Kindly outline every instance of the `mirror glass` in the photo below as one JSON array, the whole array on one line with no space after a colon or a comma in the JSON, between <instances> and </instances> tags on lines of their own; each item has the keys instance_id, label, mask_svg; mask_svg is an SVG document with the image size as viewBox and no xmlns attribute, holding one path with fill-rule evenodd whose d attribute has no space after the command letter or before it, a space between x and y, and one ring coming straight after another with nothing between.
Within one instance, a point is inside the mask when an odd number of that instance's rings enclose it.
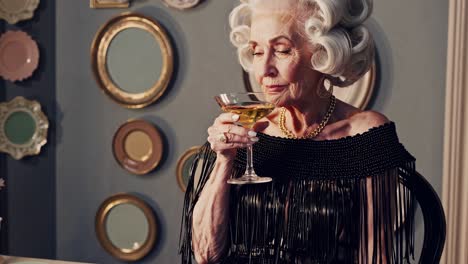
<instances>
[{"instance_id":1,"label":"mirror glass","mask_svg":"<svg viewBox=\"0 0 468 264\"><path fill-rule=\"evenodd\" d=\"M133 204L120 204L111 209L106 219L105 225L107 234L111 242L117 247L126 252L130 252L138 249L143 245L147 238L149 233L149 223L143 211Z\"/></svg>"},{"instance_id":2,"label":"mirror glass","mask_svg":"<svg viewBox=\"0 0 468 264\"><path fill-rule=\"evenodd\" d=\"M142 93L152 88L160 77L163 65L162 51L158 41L151 33L139 28L128 28L119 32L112 40L109 46L106 59L107 67L109 74L116 86L125 92L135 94Z\"/></svg>"}]
</instances>

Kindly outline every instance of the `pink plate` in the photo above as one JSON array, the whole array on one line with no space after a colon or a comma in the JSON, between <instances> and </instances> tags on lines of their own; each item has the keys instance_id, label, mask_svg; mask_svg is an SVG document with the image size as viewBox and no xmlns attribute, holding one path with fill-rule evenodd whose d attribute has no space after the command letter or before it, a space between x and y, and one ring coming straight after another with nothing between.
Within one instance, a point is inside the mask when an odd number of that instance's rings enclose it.
<instances>
[{"instance_id":1,"label":"pink plate","mask_svg":"<svg viewBox=\"0 0 468 264\"><path fill-rule=\"evenodd\" d=\"M36 42L26 33L22 31L8 31L0 37L0 76L7 80L13 81L20 81L30 77L38 65L39 55L39 50Z\"/></svg>"}]
</instances>

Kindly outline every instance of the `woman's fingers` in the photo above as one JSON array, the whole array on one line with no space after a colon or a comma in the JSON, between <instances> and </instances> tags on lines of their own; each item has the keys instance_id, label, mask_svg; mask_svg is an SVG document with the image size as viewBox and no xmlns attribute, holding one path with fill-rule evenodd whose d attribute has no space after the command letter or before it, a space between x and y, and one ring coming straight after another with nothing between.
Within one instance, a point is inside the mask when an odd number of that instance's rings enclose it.
<instances>
[{"instance_id":1,"label":"woman's fingers","mask_svg":"<svg viewBox=\"0 0 468 264\"><path fill-rule=\"evenodd\" d=\"M215 151L219 151L238 148L245 148L254 143L255 143L255 141L249 140L239 139L241 138L239 136L225 133L226 138L227 138L226 142L224 142L220 141L219 136L216 135L212 135L208 137L208 141L210 142L211 148ZM232 139L228 138L232 135Z\"/></svg>"},{"instance_id":2,"label":"woman's fingers","mask_svg":"<svg viewBox=\"0 0 468 264\"><path fill-rule=\"evenodd\" d=\"M257 142L258 138L254 131L253 133L249 131L246 135L240 135L228 132L219 132L209 133L208 139L209 137L213 140L217 140L223 143L248 143ZM219 131L217 129L213 128L213 130Z\"/></svg>"},{"instance_id":3,"label":"woman's fingers","mask_svg":"<svg viewBox=\"0 0 468 264\"><path fill-rule=\"evenodd\" d=\"M230 113L221 113L215 120L212 126L209 127L207 131L208 133L208 140L211 144L211 148L215 151L219 151L223 152L231 149L244 148L249 146L253 144L258 141L257 134L253 131L233 123L239 120L239 115Z\"/></svg>"},{"instance_id":4,"label":"woman's fingers","mask_svg":"<svg viewBox=\"0 0 468 264\"><path fill-rule=\"evenodd\" d=\"M215 151L228 150L226 149L243 148L247 147L258 141L258 138L256 137L256 133L247 129L230 124L223 125L213 126L208 129L209 134L208 139L211 145L211 148Z\"/></svg>"},{"instance_id":5,"label":"woman's fingers","mask_svg":"<svg viewBox=\"0 0 468 264\"><path fill-rule=\"evenodd\" d=\"M222 113L216 118L214 123L219 125L220 124L230 123L238 121L240 116L236 114L230 113Z\"/></svg>"},{"instance_id":6,"label":"woman's fingers","mask_svg":"<svg viewBox=\"0 0 468 264\"><path fill-rule=\"evenodd\" d=\"M257 137L244 136L240 136L232 133L226 133L223 135L225 135L227 139L226 142L243 143L250 143L258 141L258 140L254 139Z\"/></svg>"},{"instance_id":7,"label":"woman's fingers","mask_svg":"<svg viewBox=\"0 0 468 264\"><path fill-rule=\"evenodd\" d=\"M213 134L217 134L225 132L241 136L249 136L249 130L243 127L235 125L236 124L225 124L221 125L215 125L207 129L209 130L207 131L209 135ZM253 132L250 132L250 134L253 134Z\"/></svg>"}]
</instances>

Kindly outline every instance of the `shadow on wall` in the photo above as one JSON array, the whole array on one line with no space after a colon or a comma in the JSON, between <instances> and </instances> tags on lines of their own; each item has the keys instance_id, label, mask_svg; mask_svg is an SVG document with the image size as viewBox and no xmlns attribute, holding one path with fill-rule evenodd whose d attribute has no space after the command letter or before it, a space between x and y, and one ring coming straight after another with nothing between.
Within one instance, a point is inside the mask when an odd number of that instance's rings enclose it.
<instances>
[{"instance_id":1,"label":"shadow on wall","mask_svg":"<svg viewBox=\"0 0 468 264\"><path fill-rule=\"evenodd\" d=\"M134 10L134 12L142 14L157 20L166 31L173 48L174 62L174 71L166 91L157 102L149 106L150 109L156 106L162 106L171 104L177 97L177 94L183 85L184 78L177 78L180 76L187 76L187 65L189 65L189 57L187 53L187 42L182 32L183 32L176 20L165 10L152 6L147 6Z\"/></svg>"},{"instance_id":2,"label":"shadow on wall","mask_svg":"<svg viewBox=\"0 0 468 264\"><path fill-rule=\"evenodd\" d=\"M177 140L169 141L172 136L176 133L172 128L172 126L165 120L157 116L151 115L146 114L146 115L138 117L145 120L149 122L155 126L160 132L163 143L163 147L164 151L163 151L161 160L159 165L152 171L148 174L155 174L157 171L164 170L166 166L171 166L175 161L175 154L174 152L177 148ZM172 135L169 138L168 135Z\"/></svg>"},{"instance_id":3,"label":"shadow on wall","mask_svg":"<svg viewBox=\"0 0 468 264\"><path fill-rule=\"evenodd\" d=\"M165 243L167 239L166 228L167 225L165 221L162 216L164 215L162 211L156 203L152 198L146 195L139 193L130 192L130 194L135 196L141 199L147 203L152 209L154 211L157 229L157 235L154 248L148 253L148 255L143 258L142 261L148 261L155 260L158 256L160 252L162 247Z\"/></svg>"},{"instance_id":4,"label":"shadow on wall","mask_svg":"<svg viewBox=\"0 0 468 264\"><path fill-rule=\"evenodd\" d=\"M375 83L374 92L370 100L367 108L382 111L390 102L394 80L394 68L393 53L388 39L385 33L376 20L371 17L365 23L374 39L376 52L375 58L377 71Z\"/></svg>"}]
</instances>

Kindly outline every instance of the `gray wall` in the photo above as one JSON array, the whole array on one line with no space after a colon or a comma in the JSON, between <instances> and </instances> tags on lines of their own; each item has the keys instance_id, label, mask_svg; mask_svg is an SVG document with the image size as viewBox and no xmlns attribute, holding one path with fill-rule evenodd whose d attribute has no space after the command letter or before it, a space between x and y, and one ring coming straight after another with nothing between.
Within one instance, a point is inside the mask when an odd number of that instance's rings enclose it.
<instances>
[{"instance_id":1,"label":"gray wall","mask_svg":"<svg viewBox=\"0 0 468 264\"><path fill-rule=\"evenodd\" d=\"M448 5L447 1L427 0L410 1L400 0L387 1L383 0L376 0L373 17L369 21L369 26L373 32L377 45L380 68L380 80L378 86L378 91L371 107L386 114L390 119L396 122L400 140L405 146L416 158L416 165L419 172L427 178L441 198L442 192L442 171L445 92L446 64ZM416 227L416 256L419 256L423 237L423 223L418 213Z\"/></svg>"},{"instance_id":2,"label":"gray wall","mask_svg":"<svg viewBox=\"0 0 468 264\"><path fill-rule=\"evenodd\" d=\"M142 196L155 210L160 220L161 236L158 245L151 255L139 263L178 263L177 249L183 194L179 189L175 177L175 167L179 156L189 147L200 144L205 140L207 128L218 111L212 95L222 91L242 91L241 70L235 59L235 52L228 42L227 15L236 2L229 0L206 0L197 8L183 12L167 8L157 0L135 1L131 9L149 15L159 20L172 37L178 56L174 80L163 98L152 106L139 110L130 110L120 107L104 95L97 86L91 74L89 52L91 42L98 28L110 18L124 10L97 10L88 8L88 1L62 0L56 3L56 63L57 67L56 88L57 104L56 195L56 242L58 259L105 263L119 263L101 249L94 232L94 219L96 211L102 201L109 196L119 192L132 192ZM418 167L440 193L441 187L444 94L447 15L447 2L435 0L394 1L376 0L374 17L368 23L374 33L377 44L380 74L375 95L369 107L382 112L396 122L400 138L409 151L416 156ZM130 118L144 118L153 122L165 136L168 143L167 156L159 168L151 174L143 176L134 176L119 167L112 155L111 140L118 126ZM422 222L418 222L418 236L421 241Z\"/></svg>"}]
</instances>

